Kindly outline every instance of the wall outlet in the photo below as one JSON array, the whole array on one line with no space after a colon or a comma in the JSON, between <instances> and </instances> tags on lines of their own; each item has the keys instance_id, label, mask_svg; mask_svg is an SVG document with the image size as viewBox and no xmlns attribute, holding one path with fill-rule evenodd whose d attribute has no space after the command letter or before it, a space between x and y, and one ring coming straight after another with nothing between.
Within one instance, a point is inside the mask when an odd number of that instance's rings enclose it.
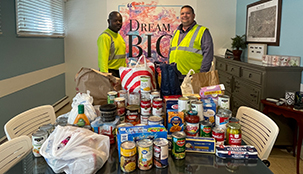
<instances>
[{"instance_id":1,"label":"wall outlet","mask_svg":"<svg viewBox=\"0 0 303 174\"><path fill-rule=\"evenodd\" d=\"M267 54L267 44L257 44L253 43L255 44L248 44L248 62L253 61L261 61L262 63L262 56Z\"/></svg>"}]
</instances>

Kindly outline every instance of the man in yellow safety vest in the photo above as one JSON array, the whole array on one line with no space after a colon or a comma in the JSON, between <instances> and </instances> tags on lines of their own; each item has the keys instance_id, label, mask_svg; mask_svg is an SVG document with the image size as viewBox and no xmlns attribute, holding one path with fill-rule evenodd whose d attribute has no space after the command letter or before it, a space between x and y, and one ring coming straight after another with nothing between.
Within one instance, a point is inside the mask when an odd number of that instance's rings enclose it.
<instances>
[{"instance_id":1,"label":"man in yellow safety vest","mask_svg":"<svg viewBox=\"0 0 303 174\"><path fill-rule=\"evenodd\" d=\"M98 49L98 65L100 69L101 72L108 72L113 74L114 76L119 77L119 67L125 67L126 65L126 59L125 61L126 55L125 51L126 49L125 42L121 35L117 32L121 29L122 25L122 16L119 12L115 11L114 11L110 13L107 21L109 26L99 37L97 41Z\"/></svg>"},{"instance_id":2,"label":"man in yellow safety vest","mask_svg":"<svg viewBox=\"0 0 303 174\"><path fill-rule=\"evenodd\" d=\"M181 23L175 31L170 42L169 62L171 63L175 62L177 65L177 69L183 74L181 75L186 75L190 69L193 69L196 73L201 72L206 72L210 69L213 58L213 43L211 35L208 29L204 26L198 25L194 19L195 17L194 9L190 5L186 5L181 8L180 15Z\"/></svg>"}]
</instances>

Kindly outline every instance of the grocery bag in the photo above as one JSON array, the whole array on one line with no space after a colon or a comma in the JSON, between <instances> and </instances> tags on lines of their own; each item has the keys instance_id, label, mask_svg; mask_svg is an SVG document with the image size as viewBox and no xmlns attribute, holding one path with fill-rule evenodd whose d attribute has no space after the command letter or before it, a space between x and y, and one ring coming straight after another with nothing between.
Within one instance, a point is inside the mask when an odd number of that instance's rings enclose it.
<instances>
[{"instance_id":1,"label":"grocery bag","mask_svg":"<svg viewBox=\"0 0 303 174\"><path fill-rule=\"evenodd\" d=\"M40 153L45 159L48 164L53 170L55 173L59 173L64 172L67 174L81 173L82 174L89 174L96 173L105 163L108 160L110 147L109 137L104 135L97 134L87 129L78 127L70 126L65 126L63 127L58 125L55 129L41 146Z\"/></svg>"},{"instance_id":2,"label":"grocery bag","mask_svg":"<svg viewBox=\"0 0 303 174\"><path fill-rule=\"evenodd\" d=\"M192 69L191 68L185 77L181 85L182 94L184 95L185 94L194 94L194 90L193 89L191 79L192 81L192 76L190 75L195 74L195 71Z\"/></svg>"},{"instance_id":3,"label":"grocery bag","mask_svg":"<svg viewBox=\"0 0 303 174\"><path fill-rule=\"evenodd\" d=\"M203 72L193 74L192 77L191 83L195 94L198 94L200 91L201 87L203 87L217 85L219 84L219 80L218 71L216 70L213 71Z\"/></svg>"},{"instance_id":4,"label":"grocery bag","mask_svg":"<svg viewBox=\"0 0 303 174\"><path fill-rule=\"evenodd\" d=\"M110 91L118 91L122 89L121 87L121 83L120 78L114 76L110 73L107 73L101 72L92 68L88 68L82 67L76 75L75 74L76 90L77 92L84 93L88 90L90 91L90 94L93 98L93 105L100 105L107 104L107 93Z\"/></svg>"},{"instance_id":5,"label":"grocery bag","mask_svg":"<svg viewBox=\"0 0 303 174\"><path fill-rule=\"evenodd\" d=\"M140 90L140 77L143 76L149 76L151 80L151 86L150 84L151 90L156 88L155 77L155 69L154 64L150 62L146 62L146 60L145 56L141 56L134 67L121 67L119 68L119 72L121 80L121 84L122 88L130 92L139 92ZM143 64L139 62L143 59Z\"/></svg>"}]
</instances>

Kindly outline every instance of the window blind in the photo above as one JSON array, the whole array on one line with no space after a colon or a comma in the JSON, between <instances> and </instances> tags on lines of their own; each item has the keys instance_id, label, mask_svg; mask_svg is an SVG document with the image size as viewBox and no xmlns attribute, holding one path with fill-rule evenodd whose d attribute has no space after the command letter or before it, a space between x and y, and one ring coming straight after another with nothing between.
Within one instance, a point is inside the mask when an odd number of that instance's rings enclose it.
<instances>
[{"instance_id":1,"label":"window blind","mask_svg":"<svg viewBox=\"0 0 303 174\"><path fill-rule=\"evenodd\" d=\"M64 37L64 0L16 0L16 27L18 36L33 36Z\"/></svg>"}]
</instances>

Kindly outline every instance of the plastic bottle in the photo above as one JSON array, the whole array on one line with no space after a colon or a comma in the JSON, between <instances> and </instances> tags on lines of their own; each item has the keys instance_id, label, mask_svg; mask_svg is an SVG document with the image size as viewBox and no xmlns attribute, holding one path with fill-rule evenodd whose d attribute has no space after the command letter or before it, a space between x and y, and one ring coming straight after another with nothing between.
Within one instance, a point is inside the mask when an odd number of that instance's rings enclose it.
<instances>
[{"instance_id":1,"label":"plastic bottle","mask_svg":"<svg viewBox=\"0 0 303 174\"><path fill-rule=\"evenodd\" d=\"M84 127L86 125L90 125L90 122L86 115L84 113L84 106L83 104L79 104L78 107L78 114L76 118L75 119L73 124L75 124L79 126L80 127Z\"/></svg>"},{"instance_id":2,"label":"plastic bottle","mask_svg":"<svg viewBox=\"0 0 303 174\"><path fill-rule=\"evenodd\" d=\"M61 149L67 144L71 137L72 136L68 136L67 138L62 141L61 142L57 148L57 150Z\"/></svg>"}]
</instances>

